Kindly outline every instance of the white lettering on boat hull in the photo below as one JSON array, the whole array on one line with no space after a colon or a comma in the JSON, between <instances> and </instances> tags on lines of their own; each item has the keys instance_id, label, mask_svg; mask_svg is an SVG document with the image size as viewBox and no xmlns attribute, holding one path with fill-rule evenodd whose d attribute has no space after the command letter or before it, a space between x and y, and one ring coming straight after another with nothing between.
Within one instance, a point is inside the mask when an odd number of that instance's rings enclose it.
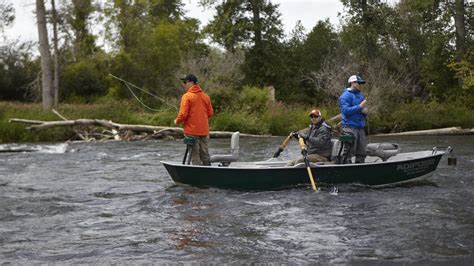
<instances>
[{"instance_id":1,"label":"white lettering on boat hull","mask_svg":"<svg viewBox=\"0 0 474 266\"><path fill-rule=\"evenodd\" d=\"M428 160L427 160L416 162L407 163L398 165L397 167L397 171L401 171L408 175L422 173L433 167L435 163L435 159L430 159Z\"/></svg>"}]
</instances>

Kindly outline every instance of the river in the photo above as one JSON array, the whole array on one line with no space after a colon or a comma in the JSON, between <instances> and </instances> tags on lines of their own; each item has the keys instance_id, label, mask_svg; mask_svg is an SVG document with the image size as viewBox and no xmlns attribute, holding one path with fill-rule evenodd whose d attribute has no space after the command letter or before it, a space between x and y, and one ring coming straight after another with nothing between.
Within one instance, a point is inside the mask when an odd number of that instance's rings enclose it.
<instances>
[{"instance_id":1,"label":"river","mask_svg":"<svg viewBox=\"0 0 474 266\"><path fill-rule=\"evenodd\" d=\"M352 185L340 186L338 194L330 193L330 188L324 188L318 193L313 193L310 187L273 191L251 192L187 187L175 185L159 160L181 160L185 149L181 141L145 141L141 142L8 144L0 145L0 149L24 148L37 151L20 153L0 153L0 264L13 264L180 263L219 264L223 263L328 264L394 264L431 265L435 264L474 265L474 136L444 136L440 137L411 137L371 138L372 142L390 141L400 144L403 152L453 146L458 165L448 165L446 156L442 159L436 173L428 180L383 188L375 188ZM259 160L270 158L284 138L244 138L240 137L240 160ZM210 143L210 153L227 153L230 139L213 139ZM299 154L296 142L292 142L281 156L287 159Z\"/></svg>"}]
</instances>

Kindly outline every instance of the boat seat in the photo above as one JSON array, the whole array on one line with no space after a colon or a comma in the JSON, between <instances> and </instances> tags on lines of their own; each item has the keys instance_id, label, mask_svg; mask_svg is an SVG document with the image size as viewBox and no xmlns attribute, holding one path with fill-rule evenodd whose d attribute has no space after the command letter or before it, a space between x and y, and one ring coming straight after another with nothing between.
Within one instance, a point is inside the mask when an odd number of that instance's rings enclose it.
<instances>
[{"instance_id":1,"label":"boat seat","mask_svg":"<svg viewBox=\"0 0 474 266\"><path fill-rule=\"evenodd\" d=\"M231 137L230 150L230 154L216 154L211 156L210 159L211 163L216 163L216 162L220 163L219 166L226 166L230 165L231 162L234 162L238 160L239 156L239 143L240 131L239 133L238 131L233 133Z\"/></svg>"},{"instance_id":2,"label":"boat seat","mask_svg":"<svg viewBox=\"0 0 474 266\"><path fill-rule=\"evenodd\" d=\"M371 143L366 146L366 154L369 156L378 157L382 159L382 161L386 161L391 157L396 155L400 152L400 148L398 144L392 143Z\"/></svg>"},{"instance_id":3,"label":"boat seat","mask_svg":"<svg viewBox=\"0 0 474 266\"><path fill-rule=\"evenodd\" d=\"M330 161L338 162L339 151L341 147L342 144L340 140L338 139L331 139L331 148Z\"/></svg>"}]
</instances>

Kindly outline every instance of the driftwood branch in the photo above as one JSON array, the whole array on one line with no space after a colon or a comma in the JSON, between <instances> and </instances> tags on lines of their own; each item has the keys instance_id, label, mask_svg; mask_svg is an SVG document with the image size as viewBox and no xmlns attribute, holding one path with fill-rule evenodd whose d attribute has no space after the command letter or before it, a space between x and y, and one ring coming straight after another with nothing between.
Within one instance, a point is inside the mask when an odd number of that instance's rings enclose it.
<instances>
[{"instance_id":1,"label":"driftwood branch","mask_svg":"<svg viewBox=\"0 0 474 266\"><path fill-rule=\"evenodd\" d=\"M84 134L83 134L78 130L74 128L75 129L73 129L77 136L81 139L87 141L89 141L92 140L84 136ZM58 116L62 119L66 121L68 120L67 118L62 115L57 111L54 109L52 109L52 112Z\"/></svg>"},{"instance_id":2,"label":"driftwood branch","mask_svg":"<svg viewBox=\"0 0 474 266\"><path fill-rule=\"evenodd\" d=\"M16 123L33 124L43 124L45 121L34 120L22 119L13 118L9 120L9 123Z\"/></svg>"}]
</instances>

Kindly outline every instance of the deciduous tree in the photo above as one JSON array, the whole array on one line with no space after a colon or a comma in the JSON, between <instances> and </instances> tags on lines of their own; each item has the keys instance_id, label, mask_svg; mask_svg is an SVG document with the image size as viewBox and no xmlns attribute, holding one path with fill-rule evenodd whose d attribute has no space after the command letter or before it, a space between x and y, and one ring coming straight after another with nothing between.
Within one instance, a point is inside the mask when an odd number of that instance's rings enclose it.
<instances>
[{"instance_id":1,"label":"deciduous tree","mask_svg":"<svg viewBox=\"0 0 474 266\"><path fill-rule=\"evenodd\" d=\"M42 98L43 110L50 110L54 103L53 79L51 69L51 56L49 48L49 44L47 28L46 22L45 7L44 0L36 0L36 12L38 28L38 36L40 47L41 62L42 80Z\"/></svg>"}]
</instances>

